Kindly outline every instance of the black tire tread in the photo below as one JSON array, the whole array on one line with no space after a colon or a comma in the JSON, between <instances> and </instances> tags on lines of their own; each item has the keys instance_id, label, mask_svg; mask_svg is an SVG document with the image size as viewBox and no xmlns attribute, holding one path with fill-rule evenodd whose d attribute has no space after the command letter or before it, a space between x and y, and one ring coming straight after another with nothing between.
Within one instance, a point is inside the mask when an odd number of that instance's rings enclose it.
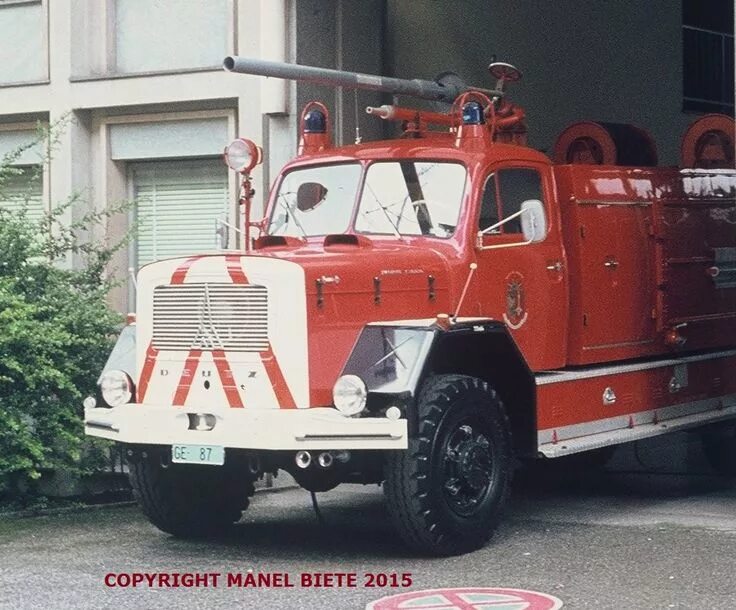
<instances>
[{"instance_id":1,"label":"black tire tread","mask_svg":"<svg viewBox=\"0 0 736 610\"><path fill-rule=\"evenodd\" d=\"M154 455L129 464L129 477L135 498L150 522L163 531L179 537L194 538L220 533L239 520L255 490L253 478L244 470L239 471L234 467L222 466L220 471L213 472L211 466L190 466L170 465L164 468Z\"/></svg>"},{"instance_id":2,"label":"black tire tread","mask_svg":"<svg viewBox=\"0 0 736 610\"><path fill-rule=\"evenodd\" d=\"M461 375L440 375L427 381L418 400L419 416L419 432L417 438L410 440L408 450L389 452L386 464L384 488L389 513L399 533L406 544L417 551L434 555L452 555L469 551L484 545L491 537L500 517L500 511L496 512L487 526L477 531L473 531L473 535L460 538L443 526L437 510L430 502L428 464L434 433L452 404L463 392L480 391L488 395L490 409L494 411L493 424L499 427L505 440L503 450L507 458L503 464L504 474L499 505L503 506L509 493L511 472L509 421L504 408L496 392L480 379Z\"/></svg>"}]
</instances>

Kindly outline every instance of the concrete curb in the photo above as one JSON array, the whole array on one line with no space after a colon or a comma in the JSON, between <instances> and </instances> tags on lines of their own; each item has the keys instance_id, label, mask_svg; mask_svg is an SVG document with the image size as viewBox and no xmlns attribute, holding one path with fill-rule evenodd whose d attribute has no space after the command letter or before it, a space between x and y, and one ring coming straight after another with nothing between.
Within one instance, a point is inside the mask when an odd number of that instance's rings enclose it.
<instances>
[{"instance_id":1,"label":"concrete curb","mask_svg":"<svg viewBox=\"0 0 736 610\"><path fill-rule=\"evenodd\" d=\"M37 509L30 509L6 512L0 512L0 522L4 519L15 519L44 516L56 516L66 514L71 514L84 511L91 511L107 509L123 508L137 505L134 499L125 501L64 507Z\"/></svg>"},{"instance_id":2,"label":"concrete curb","mask_svg":"<svg viewBox=\"0 0 736 610\"><path fill-rule=\"evenodd\" d=\"M0 512L0 522L4 519L18 519L45 516L55 516L87 511L122 508L134 506L138 503L134 500L121 501L96 504L85 504L76 506L72 506L38 509L29 509L14 511ZM260 487L256 488L255 493L259 494L264 493L278 493L300 488L294 481L284 481L282 484L269 487Z\"/></svg>"}]
</instances>

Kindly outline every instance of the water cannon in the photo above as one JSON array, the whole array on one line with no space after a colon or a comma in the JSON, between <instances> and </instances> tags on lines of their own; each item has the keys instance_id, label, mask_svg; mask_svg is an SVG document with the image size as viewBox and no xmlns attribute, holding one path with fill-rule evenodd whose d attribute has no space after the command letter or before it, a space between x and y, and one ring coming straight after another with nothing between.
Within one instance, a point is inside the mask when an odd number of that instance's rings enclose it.
<instances>
[{"instance_id":1,"label":"water cannon","mask_svg":"<svg viewBox=\"0 0 736 610\"><path fill-rule=\"evenodd\" d=\"M225 70L231 72L307 82L314 84L377 91L394 95L404 95L432 101L451 103L460 95L469 91L478 91L492 98L497 98L503 95L503 90L492 90L468 86L457 77L448 79L448 73L443 73L435 81L416 79L404 79L280 62L234 56L227 56L222 63Z\"/></svg>"}]
</instances>

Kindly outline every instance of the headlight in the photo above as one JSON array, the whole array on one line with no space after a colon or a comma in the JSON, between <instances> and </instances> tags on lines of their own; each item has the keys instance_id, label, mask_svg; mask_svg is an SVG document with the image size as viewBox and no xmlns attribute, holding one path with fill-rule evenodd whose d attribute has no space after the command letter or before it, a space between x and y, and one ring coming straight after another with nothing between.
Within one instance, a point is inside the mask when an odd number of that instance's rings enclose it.
<instances>
[{"instance_id":1,"label":"headlight","mask_svg":"<svg viewBox=\"0 0 736 610\"><path fill-rule=\"evenodd\" d=\"M333 401L335 406L343 415L348 416L356 415L363 411L366 405L367 395L367 390L364 382L357 375L343 375L338 379L333 388Z\"/></svg>"},{"instance_id":2,"label":"headlight","mask_svg":"<svg viewBox=\"0 0 736 610\"><path fill-rule=\"evenodd\" d=\"M133 394L133 384L128 375L124 372L120 370L111 370L106 372L101 376L100 383L100 389L103 400L111 407L118 407L131 401Z\"/></svg>"},{"instance_id":3,"label":"headlight","mask_svg":"<svg viewBox=\"0 0 736 610\"><path fill-rule=\"evenodd\" d=\"M262 150L256 144L249 140L240 138L233 141L230 145L225 148L224 155L226 164L233 170L237 172L249 172L262 161Z\"/></svg>"}]
</instances>

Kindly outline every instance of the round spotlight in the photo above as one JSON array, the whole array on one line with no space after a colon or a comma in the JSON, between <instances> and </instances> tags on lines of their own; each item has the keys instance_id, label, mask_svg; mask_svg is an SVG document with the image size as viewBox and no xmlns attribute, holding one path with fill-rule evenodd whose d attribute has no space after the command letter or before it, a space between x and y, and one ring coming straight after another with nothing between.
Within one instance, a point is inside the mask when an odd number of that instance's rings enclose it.
<instances>
[{"instance_id":1,"label":"round spotlight","mask_svg":"<svg viewBox=\"0 0 736 610\"><path fill-rule=\"evenodd\" d=\"M110 370L102 374L100 381L100 387L101 395L105 403L111 407L116 407L130 402L133 395L133 384L130 378L124 371L118 370Z\"/></svg>"},{"instance_id":2,"label":"round spotlight","mask_svg":"<svg viewBox=\"0 0 736 610\"><path fill-rule=\"evenodd\" d=\"M343 375L338 379L333 388L333 402L336 408L345 416L352 416L360 413L365 409L367 398L367 390L364 382L357 375Z\"/></svg>"},{"instance_id":3,"label":"round spotlight","mask_svg":"<svg viewBox=\"0 0 736 610\"><path fill-rule=\"evenodd\" d=\"M226 163L230 169L240 173L246 173L250 171L257 165L262 162L262 149L251 141L243 138L238 138L225 148L224 157Z\"/></svg>"}]
</instances>

